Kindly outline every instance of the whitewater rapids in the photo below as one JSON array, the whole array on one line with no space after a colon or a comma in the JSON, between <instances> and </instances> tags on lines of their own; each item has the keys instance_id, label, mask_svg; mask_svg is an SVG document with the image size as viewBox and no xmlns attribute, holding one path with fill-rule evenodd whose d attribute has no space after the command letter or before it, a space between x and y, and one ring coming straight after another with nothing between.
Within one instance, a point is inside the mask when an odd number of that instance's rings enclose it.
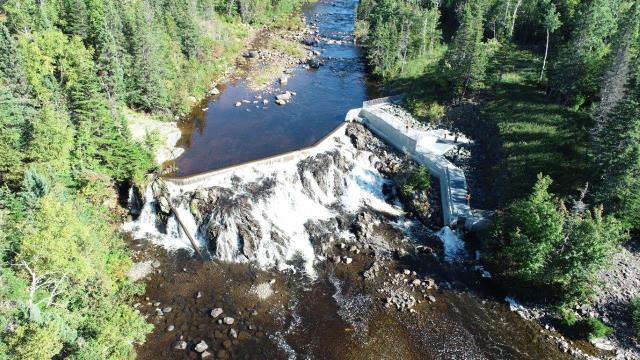
<instances>
[{"instance_id":1,"label":"whitewater rapids","mask_svg":"<svg viewBox=\"0 0 640 360\"><path fill-rule=\"evenodd\" d=\"M268 165L247 166L236 171L212 176L196 186L178 186L166 181L166 190L170 199L189 231L197 240L201 249L207 249L212 257L225 261L242 262L253 261L261 267L288 268L287 263L297 257L303 258L306 272L313 273L313 262L316 257L308 229L310 224L326 221L345 213L355 213L363 207L398 217L404 213L399 204L389 204L381 191L384 183L391 184L375 167L380 160L372 153L355 149L346 135L340 134L325 142L307 157L298 160ZM193 250L189 241L172 214L168 219L165 232L159 230L157 203L152 186L148 186L144 195L144 205L137 220L125 225L125 230L130 231L137 238L146 238L171 251L180 249ZM206 213L196 217L193 199L205 197L213 188L218 201L210 205L211 195L201 206ZM327 242L348 240L354 235L343 230ZM255 232L253 237L248 231Z\"/></svg>"}]
</instances>

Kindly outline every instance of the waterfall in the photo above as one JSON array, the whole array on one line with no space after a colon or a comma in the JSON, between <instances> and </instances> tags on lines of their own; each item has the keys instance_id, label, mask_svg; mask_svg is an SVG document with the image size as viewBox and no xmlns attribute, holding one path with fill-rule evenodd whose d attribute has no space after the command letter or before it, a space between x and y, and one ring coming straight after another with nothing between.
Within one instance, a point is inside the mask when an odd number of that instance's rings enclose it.
<instances>
[{"instance_id":1,"label":"waterfall","mask_svg":"<svg viewBox=\"0 0 640 360\"><path fill-rule=\"evenodd\" d=\"M225 261L244 262L251 261L262 267L290 268L292 260L300 258L304 260L305 271L312 273L318 245L311 242L310 228L323 228L332 235L321 239L328 243L352 236L348 231L337 232L327 227L331 220L347 214L353 214L363 207L367 207L396 216L404 214L399 205L386 202L382 193L382 184L390 182L375 168L379 159L371 152L355 150L346 135L342 134L317 149L315 153L299 160L267 165L247 166L236 171L212 176L205 184L180 186L166 182L166 194L182 220L203 249L207 249L213 257ZM161 231L162 225L158 201L154 196L153 186L149 185L144 191L145 202L138 219L125 225L125 230L132 232L135 238L145 238L170 250L184 249L192 252L189 240L179 227L173 214L166 219L166 231Z\"/></svg>"}]
</instances>

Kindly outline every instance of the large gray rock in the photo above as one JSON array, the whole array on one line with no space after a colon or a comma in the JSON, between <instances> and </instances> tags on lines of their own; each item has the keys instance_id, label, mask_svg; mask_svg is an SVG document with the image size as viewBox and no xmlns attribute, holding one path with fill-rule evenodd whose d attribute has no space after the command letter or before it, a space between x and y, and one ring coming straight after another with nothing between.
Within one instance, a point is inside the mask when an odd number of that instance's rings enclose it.
<instances>
[{"instance_id":1,"label":"large gray rock","mask_svg":"<svg viewBox=\"0 0 640 360\"><path fill-rule=\"evenodd\" d=\"M223 313L223 309L221 308L214 308L210 313L211 317L215 319Z\"/></svg>"},{"instance_id":2,"label":"large gray rock","mask_svg":"<svg viewBox=\"0 0 640 360\"><path fill-rule=\"evenodd\" d=\"M292 96L291 92L287 91L287 92L280 94L276 95L276 100L281 100L286 101L290 100Z\"/></svg>"},{"instance_id":3,"label":"large gray rock","mask_svg":"<svg viewBox=\"0 0 640 360\"><path fill-rule=\"evenodd\" d=\"M195 347L195 351L201 353L208 349L208 344L203 340L201 340Z\"/></svg>"}]
</instances>

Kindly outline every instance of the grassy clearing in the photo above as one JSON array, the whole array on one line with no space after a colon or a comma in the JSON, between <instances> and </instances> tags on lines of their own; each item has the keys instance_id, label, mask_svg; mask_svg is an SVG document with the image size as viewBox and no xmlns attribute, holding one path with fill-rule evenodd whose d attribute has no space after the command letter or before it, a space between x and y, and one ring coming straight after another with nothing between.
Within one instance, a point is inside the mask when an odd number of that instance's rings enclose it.
<instances>
[{"instance_id":1,"label":"grassy clearing","mask_svg":"<svg viewBox=\"0 0 640 360\"><path fill-rule=\"evenodd\" d=\"M247 81L250 87L254 90L260 90L270 85L280 76L282 75L286 67L283 63L276 62L274 63L269 63L262 66L257 66L253 67L247 75Z\"/></svg>"},{"instance_id":2,"label":"grassy clearing","mask_svg":"<svg viewBox=\"0 0 640 360\"><path fill-rule=\"evenodd\" d=\"M486 83L488 88L481 92L474 102L466 102L456 106L449 105L451 97L442 59L446 51L445 45L427 57L417 59L407 64L403 73L388 82L388 86L396 93L403 93L407 95L406 105L418 120L464 129L478 141L482 143L485 158L481 176L488 187L485 191L496 199L490 202L494 205L504 205L530 191L537 174L541 172L552 177L554 181L551 190L559 196L575 195L575 189L584 186L584 179L588 179L586 147L591 122L588 115L554 103L545 93L543 84L538 81L541 59L530 52L506 45L499 49L487 71Z\"/></svg>"},{"instance_id":3,"label":"grassy clearing","mask_svg":"<svg viewBox=\"0 0 640 360\"><path fill-rule=\"evenodd\" d=\"M279 38L271 38L269 45L272 50L278 51L290 56L298 58L303 58L305 55L305 50L302 45L297 42L292 41Z\"/></svg>"},{"instance_id":4,"label":"grassy clearing","mask_svg":"<svg viewBox=\"0 0 640 360\"><path fill-rule=\"evenodd\" d=\"M584 185L587 171L586 145L588 141L588 130L591 126L590 120L587 114L571 110L549 100L537 80L540 63L540 59L528 52L511 47L505 47L497 54L490 72L494 82L490 93L491 99L484 104L481 111L482 121L497 126L500 145L500 160L495 170L497 188L503 189L500 203L505 203L527 193L535 181L537 172L551 176L555 180L551 190L561 196L575 194L575 190Z\"/></svg>"}]
</instances>

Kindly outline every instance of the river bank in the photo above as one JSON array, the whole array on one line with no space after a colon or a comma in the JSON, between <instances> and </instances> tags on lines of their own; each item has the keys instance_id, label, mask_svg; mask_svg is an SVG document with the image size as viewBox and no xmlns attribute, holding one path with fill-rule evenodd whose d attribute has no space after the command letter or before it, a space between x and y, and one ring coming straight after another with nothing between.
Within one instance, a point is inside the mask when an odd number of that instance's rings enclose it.
<instances>
[{"instance_id":1,"label":"river bank","mask_svg":"<svg viewBox=\"0 0 640 360\"><path fill-rule=\"evenodd\" d=\"M293 75L293 68L299 65L310 66L319 66L319 60L314 60L321 53L311 50L310 45L317 43L318 31L309 25L304 15L300 12L292 16L299 20L290 22L300 24L289 29L263 27L257 28L249 28L247 36L239 41L244 45L232 47L233 55L226 54L223 58L229 57L234 60L223 63L219 74L211 83L207 92L188 96L187 100L192 110L190 113L175 114L172 120L167 120L166 115L158 115L142 113L126 109L125 114L127 118L129 130L135 140L144 141L150 136L156 143L155 153L156 161L165 171L171 172L174 168L174 160L184 153L184 146L178 142L184 134L182 123L207 111L207 103L214 101L225 89L227 84L242 80L246 80L252 90L257 91L272 89L278 84L285 84ZM256 102L256 99L239 99L235 102L245 103ZM264 99L266 103L276 99Z\"/></svg>"}]
</instances>

